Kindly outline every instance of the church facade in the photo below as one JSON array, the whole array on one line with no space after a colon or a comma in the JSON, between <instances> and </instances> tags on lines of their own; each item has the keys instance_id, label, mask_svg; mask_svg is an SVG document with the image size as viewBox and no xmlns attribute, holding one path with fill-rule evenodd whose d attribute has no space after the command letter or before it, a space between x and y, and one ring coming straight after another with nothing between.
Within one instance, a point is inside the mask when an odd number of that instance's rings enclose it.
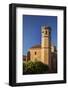
<instances>
[{"instance_id":1,"label":"church facade","mask_svg":"<svg viewBox=\"0 0 68 90\"><path fill-rule=\"evenodd\" d=\"M40 61L45 64L47 64L51 69L52 67L53 62L56 62L54 64L56 69L57 66L56 64L57 62L56 63L57 60L57 51L55 47L51 44L51 28L47 26L42 26L41 29L41 44L40 45L36 45L32 47L29 49L29 54L28 52L26 60L29 61L27 60L36 61Z\"/></svg>"}]
</instances>

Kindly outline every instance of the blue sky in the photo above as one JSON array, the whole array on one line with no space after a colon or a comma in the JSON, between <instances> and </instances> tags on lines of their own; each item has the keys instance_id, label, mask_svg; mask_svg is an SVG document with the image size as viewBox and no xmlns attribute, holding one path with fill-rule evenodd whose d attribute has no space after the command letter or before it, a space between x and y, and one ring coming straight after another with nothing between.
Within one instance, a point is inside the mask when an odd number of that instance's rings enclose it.
<instances>
[{"instance_id":1,"label":"blue sky","mask_svg":"<svg viewBox=\"0 0 68 90\"><path fill-rule=\"evenodd\" d=\"M51 41L56 47L57 45L57 17L55 16L39 16L27 15L23 15L22 19L23 18L22 22L23 20L23 26L22 24L23 28L22 26L23 34L23 41L22 41L24 49L23 50L23 54L26 55L29 48L30 48L35 45L40 44L41 44L41 26L45 25L46 26L50 26L52 30L51 31Z\"/></svg>"}]
</instances>

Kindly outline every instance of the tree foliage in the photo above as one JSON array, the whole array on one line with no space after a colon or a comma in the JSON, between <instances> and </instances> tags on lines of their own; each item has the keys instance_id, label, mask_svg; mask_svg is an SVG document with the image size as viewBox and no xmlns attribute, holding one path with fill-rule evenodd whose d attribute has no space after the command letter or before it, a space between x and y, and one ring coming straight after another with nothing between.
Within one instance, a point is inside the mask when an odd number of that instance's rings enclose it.
<instances>
[{"instance_id":1,"label":"tree foliage","mask_svg":"<svg viewBox=\"0 0 68 90\"><path fill-rule=\"evenodd\" d=\"M38 74L47 73L49 71L49 67L47 65L42 63L42 62L37 61L33 62L31 61L27 61L29 62L24 62L23 65L23 74Z\"/></svg>"}]
</instances>

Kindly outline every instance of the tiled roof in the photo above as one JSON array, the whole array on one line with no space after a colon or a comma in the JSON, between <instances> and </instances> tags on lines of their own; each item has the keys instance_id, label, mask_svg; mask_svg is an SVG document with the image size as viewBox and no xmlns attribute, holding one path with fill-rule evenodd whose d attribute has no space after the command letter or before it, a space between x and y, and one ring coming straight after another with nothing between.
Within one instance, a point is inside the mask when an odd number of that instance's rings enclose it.
<instances>
[{"instance_id":1,"label":"tiled roof","mask_svg":"<svg viewBox=\"0 0 68 90\"><path fill-rule=\"evenodd\" d=\"M41 45L35 45L30 48L30 49L39 48L41 48Z\"/></svg>"}]
</instances>

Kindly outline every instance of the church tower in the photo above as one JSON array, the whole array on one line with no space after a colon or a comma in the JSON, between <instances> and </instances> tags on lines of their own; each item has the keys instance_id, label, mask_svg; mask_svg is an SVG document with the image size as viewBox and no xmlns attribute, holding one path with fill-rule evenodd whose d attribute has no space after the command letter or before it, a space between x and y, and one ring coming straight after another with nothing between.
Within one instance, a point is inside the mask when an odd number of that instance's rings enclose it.
<instances>
[{"instance_id":1,"label":"church tower","mask_svg":"<svg viewBox=\"0 0 68 90\"><path fill-rule=\"evenodd\" d=\"M41 58L42 62L50 66L51 60L51 28L47 26L42 26L41 29L41 35L42 33L41 40Z\"/></svg>"}]
</instances>

